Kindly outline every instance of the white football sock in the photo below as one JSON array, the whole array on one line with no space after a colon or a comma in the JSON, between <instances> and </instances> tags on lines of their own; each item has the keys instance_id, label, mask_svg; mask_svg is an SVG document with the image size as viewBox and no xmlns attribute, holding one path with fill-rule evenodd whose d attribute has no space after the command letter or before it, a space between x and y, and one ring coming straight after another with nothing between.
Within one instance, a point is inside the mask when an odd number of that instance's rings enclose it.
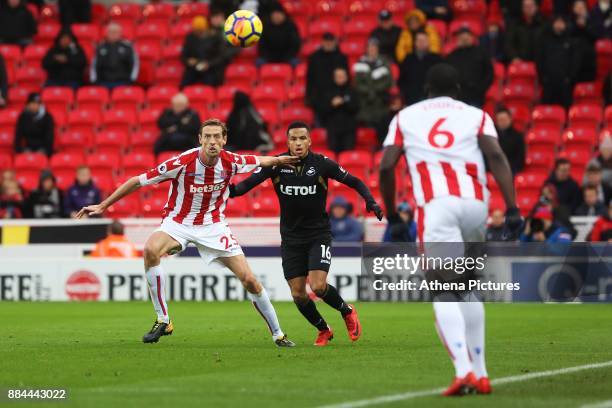
<instances>
[{"instance_id":1,"label":"white football sock","mask_svg":"<svg viewBox=\"0 0 612 408\"><path fill-rule=\"evenodd\" d=\"M470 302L464 302L460 303L460 307L465 323L467 343L469 350L475 375L479 378L488 376L485 361L485 328L484 305L479 301L474 301Z\"/></svg>"},{"instance_id":2,"label":"white football sock","mask_svg":"<svg viewBox=\"0 0 612 408\"><path fill-rule=\"evenodd\" d=\"M269 297L264 287L259 294L255 294L249 293L251 299L255 308L265 320L272 335L274 340L284 336L284 335L280 327L278 319L274 308L270 301Z\"/></svg>"},{"instance_id":3,"label":"white football sock","mask_svg":"<svg viewBox=\"0 0 612 408\"><path fill-rule=\"evenodd\" d=\"M442 342L446 348L453 362L456 373L456 377L462 378L473 369L472 367L468 353L466 342L465 322L458 302L433 302L436 321L436 328Z\"/></svg>"},{"instance_id":4,"label":"white football sock","mask_svg":"<svg viewBox=\"0 0 612 408\"><path fill-rule=\"evenodd\" d=\"M157 265L149 268L145 273L149 288L152 301L158 317L158 321L169 322L168 310L165 298L165 277L161 265Z\"/></svg>"}]
</instances>

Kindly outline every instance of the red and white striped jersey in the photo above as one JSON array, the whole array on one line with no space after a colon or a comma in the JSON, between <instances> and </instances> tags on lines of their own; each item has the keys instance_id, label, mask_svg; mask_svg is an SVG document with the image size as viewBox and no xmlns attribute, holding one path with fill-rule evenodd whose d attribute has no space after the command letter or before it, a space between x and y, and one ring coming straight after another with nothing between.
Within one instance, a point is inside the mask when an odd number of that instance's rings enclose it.
<instances>
[{"instance_id":1,"label":"red and white striped jersey","mask_svg":"<svg viewBox=\"0 0 612 408\"><path fill-rule=\"evenodd\" d=\"M256 155L240 155L222 150L215 166L205 166L199 158L200 148L194 148L168 160L156 167L139 176L140 185L144 186L171 180L167 202L162 213L163 218L169 217L175 222L185 225L207 225L224 221L224 211L229 194L229 186L231 177L236 174L249 172L258 167L260 163Z\"/></svg>"},{"instance_id":2,"label":"red and white striped jersey","mask_svg":"<svg viewBox=\"0 0 612 408\"><path fill-rule=\"evenodd\" d=\"M484 111L448 97L437 97L420 102L405 108L398 113L390 124L389 132L383 146L397 145L403 148L412 182L414 197L417 205L421 206L437 197L454 196L488 201L489 193L486 183L486 170L483 156L478 144L478 138L483 134L498 137L491 117Z\"/></svg>"}]
</instances>

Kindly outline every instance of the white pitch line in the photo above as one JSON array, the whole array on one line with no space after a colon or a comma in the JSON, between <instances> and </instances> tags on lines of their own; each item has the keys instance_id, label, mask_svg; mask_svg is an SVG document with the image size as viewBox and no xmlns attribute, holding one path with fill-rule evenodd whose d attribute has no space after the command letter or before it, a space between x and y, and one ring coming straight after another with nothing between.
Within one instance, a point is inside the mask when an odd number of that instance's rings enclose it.
<instances>
[{"instance_id":1,"label":"white pitch line","mask_svg":"<svg viewBox=\"0 0 612 408\"><path fill-rule=\"evenodd\" d=\"M341 403L322 406L318 408L356 408L407 400L422 397L438 395L445 389L443 388L432 389L420 391L386 395L378 397ZM523 381L538 378L562 375L587 370L602 368L612 366L612 360L604 362L544 371L505 377L499 378L491 381L491 385L500 385ZM607 408L612 407L612 405L607 405L597 408ZM606 402L612 403L612 400Z\"/></svg>"},{"instance_id":2,"label":"white pitch line","mask_svg":"<svg viewBox=\"0 0 612 408\"><path fill-rule=\"evenodd\" d=\"M579 408L612 408L612 400L606 400L608 401L603 401L591 404L583 405Z\"/></svg>"}]
</instances>

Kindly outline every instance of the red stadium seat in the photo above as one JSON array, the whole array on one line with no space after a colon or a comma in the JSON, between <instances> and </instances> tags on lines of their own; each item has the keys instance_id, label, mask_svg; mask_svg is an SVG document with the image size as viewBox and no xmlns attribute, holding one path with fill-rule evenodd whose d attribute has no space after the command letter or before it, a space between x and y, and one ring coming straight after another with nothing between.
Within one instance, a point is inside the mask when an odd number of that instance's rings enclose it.
<instances>
[{"instance_id":1,"label":"red stadium seat","mask_svg":"<svg viewBox=\"0 0 612 408\"><path fill-rule=\"evenodd\" d=\"M24 49L23 56L25 65L34 66L40 66L43 59L49 47L43 44L30 44Z\"/></svg>"},{"instance_id":2,"label":"red stadium seat","mask_svg":"<svg viewBox=\"0 0 612 408\"><path fill-rule=\"evenodd\" d=\"M161 47L159 41L155 40L141 40L134 46L139 57L139 69L137 82L141 85L146 86L150 85L154 79L154 73L156 65L161 57Z\"/></svg>"},{"instance_id":3,"label":"red stadium seat","mask_svg":"<svg viewBox=\"0 0 612 408\"><path fill-rule=\"evenodd\" d=\"M573 103L577 105L583 104L590 105L601 105L602 101L602 84L598 82L584 82L582 83L577 83L573 90Z\"/></svg>"},{"instance_id":4,"label":"red stadium seat","mask_svg":"<svg viewBox=\"0 0 612 408\"><path fill-rule=\"evenodd\" d=\"M309 124L313 124L314 116L311 110L305 107L294 106L283 109L281 113L282 125L284 127L288 126L291 122L296 121L303 121Z\"/></svg>"},{"instance_id":5,"label":"red stadium seat","mask_svg":"<svg viewBox=\"0 0 612 408\"><path fill-rule=\"evenodd\" d=\"M114 204L108 208L107 212L109 217L114 218L121 218L134 217L140 215L141 205L140 200L138 195L130 195L118 201Z\"/></svg>"},{"instance_id":6,"label":"red stadium seat","mask_svg":"<svg viewBox=\"0 0 612 408\"><path fill-rule=\"evenodd\" d=\"M483 32L483 28L481 23L473 18L467 19L454 19L450 22L448 33L453 34L462 28L466 27L470 29L476 36L480 36Z\"/></svg>"},{"instance_id":7,"label":"red stadium seat","mask_svg":"<svg viewBox=\"0 0 612 408\"><path fill-rule=\"evenodd\" d=\"M336 17L340 22L342 18L347 15L348 11L348 6L347 2L340 1L324 0L319 0L314 6L312 12L314 15L328 17Z\"/></svg>"},{"instance_id":8,"label":"red stadium seat","mask_svg":"<svg viewBox=\"0 0 612 408\"><path fill-rule=\"evenodd\" d=\"M555 158L550 149L551 148L530 148L527 150L526 161L525 160L528 170L536 169L543 170L549 170L552 166L554 162Z\"/></svg>"},{"instance_id":9,"label":"red stadium seat","mask_svg":"<svg viewBox=\"0 0 612 408\"><path fill-rule=\"evenodd\" d=\"M155 109L162 110L169 107L171 98L178 92L178 88L170 86L152 86L147 92L147 98L149 107Z\"/></svg>"},{"instance_id":10,"label":"red stadium seat","mask_svg":"<svg viewBox=\"0 0 612 408\"><path fill-rule=\"evenodd\" d=\"M159 154L156 161L158 163L162 163L181 154L183 152L179 151L167 151Z\"/></svg>"},{"instance_id":11,"label":"red stadium seat","mask_svg":"<svg viewBox=\"0 0 612 408\"><path fill-rule=\"evenodd\" d=\"M94 142L96 152L111 155L117 155L122 153L128 146L128 138L127 133L115 130L105 130L107 131L100 132L95 135Z\"/></svg>"},{"instance_id":12,"label":"red stadium seat","mask_svg":"<svg viewBox=\"0 0 612 408\"><path fill-rule=\"evenodd\" d=\"M18 116L20 115L20 110L18 109L9 108L9 109L0 110L0 132L5 132L14 133L14 131Z\"/></svg>"},{"instance_id":13,"label":"red stadium seat","mask_svg":"<svg viewBox=\"0 0 612 408\"><path fill-rule=\"evenodd\" d=\"M66 87L47 87L43 89L41 96L43 101L47 108L52 109L59 109L67 111L72 104L74 99L74 93L72 88Z\"/></svg>"},{"instance_id":14,"label":"red stadium seat","mask_svg":"<svg viewBox=\"0 0 612 408\"><path fill-rule=\"evenodd\" d=\"M551 150L551 152L554 151L560 140L560 132L559 130L544 127L540 128L534 128L526 134L526 142L529 148L547 148Z\"/></svg>"},{"instance_id":15,"label":"red stadium seat","mask_svg":"<svg viewBox=\"0 0 612 408\"><path fill-rule=\"evenodd\" d=\"M177 42L172 42L163 46L161 52L161 60L165 63L181 63L181 54L183 46L182 42L176 41Z\"/></svg>"},{"instance_id":16,"label":"red stadium seat","mask_svg":"<svg viewBox=\"0 0 612 408\"><path fill-rule=\"evenodd\" d=\"M76 103L79 109L95 110L100 113L105 107L109 100L109 92L107 88L99 86L86 86L79 88L76 94Z\"/></svg>"},{"instance_id":17,"label":"red stadium seat","mask_svg":"<svg viewBox=\"0 0 612 408\"><path fill-rule=\"evenodd\" d=\"M573 105L569 111L569 127L589 127L598 128L602 120L602 110L600 106L596 105Z\"/></svg>"},{"instance_id":18,"label":"red stadium seat","mask_svg":"<svg viewBox=\"0 0 612 408\"><path fill-rule=\"evenodd\" d=\"M162 111L161 109L143 109L138 114L138 120L141 130L149 130L158 131L157 125L157 121Z\"/></svg>"},{"instance_id":19,"label":"red stadium seat","mask_svg":"<svg viewBox=\"0 0 612 408\"><path fill-rule=\"evenodd\" d=\"M530 212L539 200L539 192L535 192L530 190L524 191L518 191L517 204L520 209L522 215L525 216Z\"/></svg>"},{"instance_id":20,"label":"red stadium seat","mask_svg":"<svg viewBox=\"0 0 612 408\"><path fill-rule=\"evenodd\" d=\"M231 83L235 85L243 86L248 89L252 86L254 82L257 77L257 71L254 65L248 64L237 64L235 63L228 66L226 70L225 75L226 82Z\"/></svg>"},{"instance_id":21,"label":"red stadium seat","mask_svg":"<svg viewBox=\"0 0 612 408\"><path fill-rule=\"evenodd\" d=\"M262 104L271 104L277 107L282 102L285 95L285 91L283 87L278 85L269 85L265 83L254 88L251 94L254 103L258 108Z\"/></svg>"},{"instance_id":22,"label":"red stadium seat","mask_svg":"<svg viewBox=\"0 0 612 408\"><path fill-rule=\"evenodd\" d=\"M448 2L450 3L454 18L483 18L486 14L487 10L487 6L484 0L459 0Z\"/></svg>"},{"instance_id":23,"label":"red stadium seat","mask_svg":"<svg viewBox=\"0 0 612 408\"><path fill-rule=\"evenodd\" d=\"M164 39L168 38L169 31L167 21L166 19L166 24L158 21L154 22L150 22L146 21L136 27L136 41L155 41L159 43Z\"/></svg>"},{"instance_id":24,"label":"red stadium seat","mask_svg":"<svg viewBox=\"0 0 612 408\"><path fill-rule=\"evenodd\" d=\"M122 156L122 166L124 174L123 173L124 178L138 175L156 166L155 156L151 153L147 153L133 152L132 153L126 154Z\"/></svg>"},{"instance_id":25,"label":"red stadium seat","mask_svg":"<svg viewBox=\"0 0 612 408\"><path fill-rule=\"evenodd\" d=\"M166 23L174 17L175 12L174 5L170 3L164 2L157 2L155 3L147 4L143 6L141 13L143 18L147 22L151 22Z\"/></svg>"},{"instance_id":26,"label":"red stadium seat","mask_svg":"<svg viewBox=\"0 0 612 408\"><path fill-rule=\"evenodd\" d=\"M0 53L3 57L5 61L7 67L15 68L19 62L22 58L22 54L20 46L14 45L4 44L0 44Z\"/></svg>"},{"instance_id":27,"label":"red stadium seat","mask_svg":"<svg viewBox=\"0 0 612 408\"><path fill-rule=\"evenodd\" d=\"M338 156L338 163L343 167L349 172L359 178L363 180L367 179L368 174L369 164L371 160L371 153L363 151L355 151L347 151L341 152Z\"/></svg>"},{"instance_id":28,"label":"red stadium seat","mask_svg":"<svg viewBox=\"0 0 612 408\"><path fill-rule=\"evenodd\" d=\"M27 192L34 190L38 187L39 183L39 171L31 170L23 170L16 173L16 179L20 186Z\"/></svg>"},{"instance_id":29,"label":"red stadium seat","mask_svg":"<svg viewBox=\"0 0 612 408\"><path fill-rule=\"evenodd\" d=\"M208 106L215 102L216 97L215 92L215 88L210 86L200 85L191 85L184 88L183 92L188 98L191 106L201 105L202 106Z\"/></svg>"},{"instance_id":30,"label":"red stadium seat","mask_svg":"<svg viewBox=\"0 0 612 408\"><path fill-rule=\"evenodd\" d=\"M103 4L96 3L92 4L92 21L95 23L101 24L106 17L108 13L107 12L106 6Z\"/></svg>"},{"instance_id":31,"label":"red stadium seat","mask_svg":"<svg viewBox=\"0 0 612 408\"><path fill-rule=\"evenodd\" d=\"M77 167L85 163L84 155L82 153L70 152L60 152L54 154L51 158L50 162L50 166L53 172L60 170L70 170L74 172Z\"/></svg>"},{"instance_id":32,"label":"red stadium seat","mask_svg":"<svg viewBox=\"0 0 612 408\"><path fill-rule=\"evenodd\" d=\"M527 106L531 105L532 101L536 98L536 92L534 87L530 87L520 84L513 84L506 86L503 90L503 94L504 100L506 104L522 104Z\"/></svg>"},{"instance_id":33,"label":"red stadium seat","mask_svg":"<svg viewBox=\"0 0 612 408\"><path fill-rule=\"evenodd\" d=\"M342 30L343 25L340 19L334 18L331 19L327 18L328 19L319 18L310 24L308 28L308 35L309 41L319 43L321 40L324 33L329 32L333 34L337 37L340 37Z\"/></svg>"},{"instance_id":34,"label":"red stadium seat","mask_svg":"<svg viewBox=\"0 0 612 408\"><path fill-rule=\"evenodd\" d=\"M217 108L209 110L209 115L211 118L215 118L219 119L223 121L226 121L231 111L231 107L217 107Z\"/></svg>"},{"instance_id":35,"label":"red stadium seat","mask_svg":"<svg viewBox=\"0 0 612 408\"><path fill-rule=\"evenodd\" d=\"M88 43L89 44L94 44L99 40L100 36L100 30L98 26L94 24L83 23L71 24L71 28L76 37L80 44Z\"/></svg>"},{"instance_id":36,"label":"red stadium seat","mask_svg":"<svg viewBox=\"0 0 612 408\"><path fill-rule=\"evenodd\" d=\"M172 63L165 63L155 69L154 74L154 83L158 86L167 86L178 87L181 81L183 74L184 69L181 63L177 62Z\"/></svg>"},{"instance_id":37,"label":"red stadium seat","mask_svg":"<svg viewBox=\"0 0 612 408\"><path fill-rule=\"evenodd\" d=\"M145 131L134 132L130 137L130 147L132 152L141 154L144 153L152 153L154 144L159 136L159 131Z\"/></svg>"},{"instance_id":38,"label":"red stadium seat","mask_svg":"<svg viewBox=\"0 0 612 408\"><path fill-rule=\"evenodd\" d=\"M111 95L111 101L113 109L136 112L144 104L145 98L144 90L140 87L136 86L120 86L113 89Z\"/></svg>"},{"instance_id":39,"label":"red stadium seat","mask_svg":"<svg viewBox=\"0 0 612 408\"><path fill-rule=\"evenodd\" d=\"M504 64L496 61L494 63L493 61L494 73L494 82L498 84L502 84L505 79L506 75L506 68Z\"/></svg>"},{"instance_id":40,"label":"red stadium seat","mask_svg":"<svg viewBox=\"0 0 612 408\"><path fill-rule=\"evenodd\" d=\"M376 132L373 128L358 128L356 134L356 144L355 148L359 150L364 150L371 151L377 148L379 145Z\"/></svg>"},{"instance_id":41,"label":"red stadium seat","mask_svg":"<svg viewBox=\"0 0 612 408\"><path fill-rule=\"evenodd\" d=\"M277 198L272 196L262 196L252 201L252 212L253 216L258 217L276 217L280 214L280 209Z\"/></svg>"},{"instance_id":42,"label":"red stadium seat","mask_svg":"<svg viewBox=\"0 0 612 408\"><path fill-rule=\"evenodd\" d=\"M100 123L100 113L96 110L92 110L80 108L80 109L73 111L69 113L68 118L67 125L70 130L92 131L98 127Z\"/></svg>"},{"instance_id":43,"label":"red stadium seat","mask_svg":"<svg viewBox=\"0 0 612 408\"><path fill-rule=\"evenodd\" d=\"M189 34L192 30L192 24L191 20L180 20L170 27L169 42L175 44L180 44L182 45L187 34Z\"/></svg>"},{"instance_id":44,"label":"red stadium seat","mask_svg":"<svg viewBox=\"0 0 612 408\"><path fill-rule=\"evenodd\" d=\"M46 77L46 74L44 70L38 66L26 66L16 70L15 77L18 86L32 90L36 91L41 89Z\"/></svg>"},{"instance_id":45,"label":"red stadium seat","mask_svg":"<svg viewBox=\"0 0 612 408\"><path fill-rule=\"evenodd\" d=\"M103 118L102 125L106 131L112 131L121 132L126 134L130 133L133 127L136 122L136 115L133 111L129 110L124 110L114 109L104 113Z\"/></svg>"},{"instance_id":46,"label":"red stadium seat","mask_svg":"<svg viewBox=\"0 0 612 408\"><path fill-rule=\"evenodd\" d=\"M588 147L572 147L571 149L567 149L559 153L559 157L568 159L571 163L573 169L579 168L584 169L586 165L592 157L592 153L593 149Z\"/></svg>"},{"instance_id":47,"label":"red stadium seat","mask_svg":"<svg viewBox=\"0 0 612 408\"><path fill-rule=\"evenodd\" d=\"M161 214L164 207L167 201L167 195L154 195L141 201L141 207L140 211L142 211L141 215L145 218L161 218Z\"/></svg>"},{"instance_id":48,"label":"red stadium seat","mask_svg":"<svg viewBox=\"0 0 612 408\"><path fill-rule=\"evenodd\" d=\"M236 197L229 200L225 208L224 214L228 217L244 217L250 215L250 210L252 207L251 199L249 195L245 195Z\"/></svg>"},{"instance_id":49,"label":"red stadium seat","mask_svg":"<svg viewBox=\"0 0 612 408\"><path fill-rule=\"evenodd\" d=\"M56 143L59 149L63 152L72 152L81 154L92 146L93 140L93 131L89 129L87 130L70 130L59 134Z\"/></svg>"},{"instance_id":50,"label":"red stadium seat","mask_svg":"<svg viewBox=\"0 0 612 408\"><path fill-rule=\"evenodd\" d=\"M286 95L288 102L293 103L300 105L304 105L305 101L305 85L302 83L296 83L287 89Z\"/></svg>"},{"instance_id":51,"label":"red stadium seat","mask_svg":"<svg viewBox=\"0 0 612 408\"><path fill-rule=\"evenodd\" d=\"M357 59L363 55L364 55L366 43L362 40L345 40L340 44L340 48L343 53L349 58L349 60L353 59Z\"/></svg>"},{"instance_id":52,"label":"red stadium seat","mask_svg":"<svg viewBox=\"0 0 612 408\"><path fill-rule=\"evenodd\" d=\"M234 93L238 90L240 90L247 93L250 88L248 88L237 86L231 86L225 85L217 88L217 101L220 103L224 103L228 102L231 104L233 100Z\"/></svg>"},{"instance_id":53,"label":"red stadium seat","mask_svg":"<svg viewBox=\"0 0 612 408\"><path fill-rule=\"evenodd\" d=\"M263 106L257 106L257 111L268 125L272 129L279 125L279 115L277 107Z\"/></svg>"},{"instance_id":54,"label":"red stadium seat","mask_svg":"<svg viewBox=\"0 0 612 408\"><path fill-rule=\"evenodd\" d=\"M6 154L12 157L14 150L13 146L14 142L14 131L0 130L0 154Z\"/></svg>"},{"instance_id":55,"label":"red stadium seat","mask_svg":"<svg viewBox=\"0 0 612 408\"><path fill-rule=\"evenodd\" d=\"M307 73L307 64L305 63L301 63L295 66L294 78L297 84L298 83L305 81Z\"/></svg>"},{"instance_id":56,"label":"red stadium seat","mask_svg":"<svg viewBox=\"0 0 612 408\"><path fill-rule=\"evenodd\" d=\"M345 25L344 32L345 38L352 40L363 41L367 41L372 31L377 25L376 18L372 18L377 14L375 12L373 15L365 16L360 16L353 14L351 18L350 23Z\"/></svg>"},{"instance_id":57,"label":"red stadium seat","mask_svg":"<svg viewBox=\"0 0 612 408\"><path fill-rule=\"evenodd\" d=\"M508 104L507 106L511 113L513 118L513 122L515 126L519 131L524 132L527 127L528 127L530 120L531 115L531 111L524 105L518 104Z\"/></svg>"},{"instance_id":58,"label":"red stadium seat","mask_svg":"<svg viewBox=\"0 0 612 408\"><path fill-rule=\"evenodd\" d=\"M612 128L612 105L605 107L605 114L604 112L605 120L605 126Z\"/></svg>"},{"instance_id":59,"label":"red stadium seat","mask_svg":"<svg viewBox=\"0 0 612 408\"><path fill-rule=\"evenodd\" d=\"M204 16L208 16L209 12L209 5L205 3L193 2L187 3L182 3L177 6L176 14L179 19L190 20L196 16L200 15Z\"/></svg>"},{"instance_id":60,"label":"red stadium seat","mask_svg":"<svg viewBox=\"0 0 612 408\"><path fill-rule=\"evenodd\" d=\"M111 21L124 22L131 22L138 21L141 16L141 8L139 4L133 3L118 3L112 5L108 10L108 16Z\"/></svg>"},{"instance_id":61,"label":"red stadium seat","mask_svg":"<svg viewBox=\"0 0 612 408\"><path fill-rule=\"evenodd\" d=\"M534 109L532 114L532 118L533 126L536 127L539 125L551 125L560 128L564 127L566 118L565 115L565 110L562 106L556 105L537 105Z\"/></svg>"},{"instance_id":62,"label":"red stadium seat","mask_svg":"<svg viewBox=\"0 0 612 408\"><path fill-rule=\"evenodd\" d=\"M90 154L86 159L86 163L91 170L94 181L103 191L107 192L114 188L114 178L115 174L119 168L120 161L118 155L102 153L96 153L94 154Z\"/></svg>"},{"instance_id":63,"label":"red stadium seat","mask_svg":"<svg viewBox=\"0 0 612 408\"><path fill-rule=\"evenodd\" d=\"M11 106L19 108L23 107L27 100L29 94L32 90L24 87L13 87L9 89L8 96L8 100Z\"/></svg>"},{"instance_id":64,"label":"red stadium seat","mask_svg":"<svg viewBox=\"0 0 612 408\"><path fill-rule=\"evenodd\" d=\"M0 172L1 172L7 169L11 169L13 166L13 157L11 154L7 153L0 152Z\"/></svg>"},{"instance_id":65,"label":"red stadium seat","mask_svg":"<svg viewBox=\"0 0 612 408\"><path fill-rule=\"evenodd\" d=\"M291 82L293 72L292 68L289 64L273 63L269 63L261 66L259 70L259 79L262 84L267 85L275 85L284 87Z\"/></svg>"},{"instance_id":66,"label":"red stadium seat","mask_svg":"<svg viewBox=\"0 0 612 408\"><path fill-rule=\"evenodd\" d=\"M539 192L544 184L544 183L548 177L548 173L544 171L539 171L537 172L534 171L530 172L524 172L520 173L515 176L515 185L518 190L524 191L529 190Z\"/></svg>"},{"instance_id":67,"label":"red stadium seat","mask_svg":"<svg viewBox=\"0 0 612 408\"><path fill-rule=\"evenodd\" d=\"M34 38L34 43L39 44L50 46L53 42L60 30L60 25L56 22L50 21L38 25L37 33Z\"/></svg>"},{"instance_id":68,"label":"red stadium seat","mask_svg":"<svg viewBox=\"0 0 612 408\"><path fill-rule=\"evenodd\" d=\"M48 160L46 155L42 153L20 153L15 156L14 161L14 166L16 171L27 170L35 170L39 171L42 170L48 166Z\"/></svg>"},{"instance_id":69,"label":"red stadium seat","mask_svg":"<svg viewBox=\"0 0 612 408\"><path fill-rule=\"evenodd\" d=\"M594 129L590 128L570 128L564 132L562 138L564 145L567 150L582 149L593 149L596 145L598 141L598 134Z\"/></svg>"},{"instance_id":70,"label":"red stadium seat","mask_svg":"<svg viewBox=\"0 0 612 408\"><path fill-rule=\"evenodd\" d=\"M595 44L597 64L597 77L602 80L612 69L612 39L601 39L597 40Z\"/></svg>"},{"instance_id":71,"label":"red stadium seat","mask_svg":"<svg viewBox=\"0 0 612 408\"><path fill-rule=\"evenodd\" d=\"M536 64L532 62L523 61L519 62L515 62L511 63L508 67L508 79L509 83L524 84L528 86L533 86L537 77L537 73L535 65Z\"/></svg>"}]
</instances>

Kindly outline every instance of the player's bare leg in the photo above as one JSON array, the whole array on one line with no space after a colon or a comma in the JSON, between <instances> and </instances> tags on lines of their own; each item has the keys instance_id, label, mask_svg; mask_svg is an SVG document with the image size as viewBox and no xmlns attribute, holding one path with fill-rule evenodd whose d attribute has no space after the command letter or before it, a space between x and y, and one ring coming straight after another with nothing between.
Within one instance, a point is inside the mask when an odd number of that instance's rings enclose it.
<instances>
[{"instance_id":1,"label":"player's bare leg","mask_svg":"<svg viewBox=\"0 0 612 408\"><path fill-rule=\"evenodd\" d=\"M253 274L244 255L240 254L234 256L218 258L225 266L233 272L236 277L240 280L244 287L249 293L253 304L256 309L265 320L277 346L282 347L293 347L294 345L281 330L275 310L271 302L265 289Z\"/></svg>"},{"instance_id":2,"label":"player's bare leg","mask_svg":"<svg viewBox=\"0 0 612 408\"><path fill-rule=\"evenodd\" d=\"M315 304L306 291L306 277L300 276L287 281L295 304L300 312L312 325L318 329L318 335L314 344L316 346L323 346L327 345L329 341L333 339L333 332L317 309Z\"/></svg>"},{"instance_id":3,"label":"player's bare leg","mask_svg":"<svg viewBox=\"0 0 612 408\"><path fill-rule=\"evenodd\" d=\"M181 245L168 234L161 231L156 231L150 236L145 244L144 251L144 259L145 273L149 288L150 294L155 310L157 314L157 318L151 330L143 336L143 342L148 343L154 343L158 341L161 336L172 334L173 326L169 317L167 304L165 298L165 276L160 263L162 256L176 249L180 249Z\"/></svg>"},{"instance_id":4,"label":"player's bare leg","mask_svg":"<svg viewBox=\"0 0 612 408\"><path fill-rule=\"evenodd\" d=\"M313 292L330 306L340 312L345 322L349 337L353 341L358 340L361 335L362 328L355 307L345 302L340 295L335 287L327 283L327 272L322 270L311 270L309 273L309 282Z\"/></svg>"}]
</instances>

